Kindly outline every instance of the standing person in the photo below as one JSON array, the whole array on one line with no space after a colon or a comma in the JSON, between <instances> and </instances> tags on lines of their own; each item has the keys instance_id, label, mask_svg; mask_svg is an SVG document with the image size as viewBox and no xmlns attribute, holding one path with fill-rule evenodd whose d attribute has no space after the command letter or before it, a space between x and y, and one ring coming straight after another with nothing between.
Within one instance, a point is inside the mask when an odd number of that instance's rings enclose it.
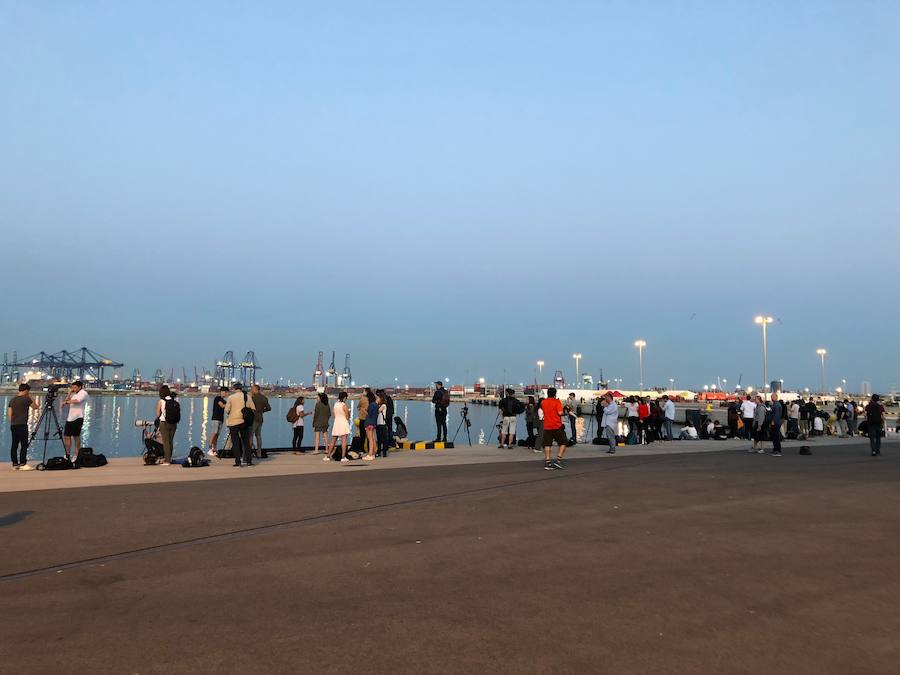
<instances>
[{"instance_id":1,"label":"standing person","mask_svg":"<svg viewBox=\"0 0 900 675\"><path fill-rule=\"evenodd\" d=\"M302 443L304 432L304 418L311 413L305 412L304 400L304 396L298 396L293 406L296 415L296 419L292 425L293 433L292 444L293 454L298 455L303 454L302 447Z\"/></svg>"},{"instance_id":2,"label":"standing person","mask_svg":"<svg viewBox=\"0 0 900 675\"><path fill-rule=\"evenodd\" d=\"M647 441L646 434L650 420L650 406L647 398L638 398L638 410L639 426L641 439L638 443Z\"/></svg>"},{"instance_id":3,"label":"standing person","mask_svg":"<svg viewBox=\"0 0 900 675\"><path fill-rule=\"evenodd\" d=\"M799 431L802 436L807 437L809 436L810 428L810 423L809 412L807 408L805 399L801 396L798 400L799 412Z\"/></svg>"},{"instance_id":4,"label":"standing person","mask_svg":"<svg viewBox=\"0 0 900 675\"><path fill-rule=\"evenodd\" d=\"M211 419L215 426L215 428L210 440L209 447L210 455L217 456L217 444L224 422L224 412L228 387L221 386L218 395L214 398Z\"/></svg>"},{"instance_id":5,"label":"standing person","mask_svg":"<svg viewBox=\"0 0 900 675\"><path fill-rule=\"evenodd\" d=\"M788 438L797 438L800 432L799 420L801 412L799 399L795 399L790 404L788 411Z\"/></svg>"},{"instance_id":6,"label":"standing person","mask_svg":"<svg viewBox=\"0 0 900 675\"><path fill-rule=\"evenodd\" d=\"M447 414L450 402L449 392L444 387L442 381L435 381L436 388L432 398L432 403L434 406L434 411L437 430L437 435L435 442L447 441Z\"/></svg>"},{"instance_id":7,"label":"standing person","mask_svg":"<svg viewBox=\"0 0 900 675\"><path fill-rule=\"evenodd\" d=\"M263 458L267 458L267 454L263 448L262 439L262 428L264 421L264 414L272 410L267 397L263 395L258 384L253 384L251 387L251 397L254 403L255 415L252 430L252 435L256 445L256 456Z\"/></svg>"},{"instance_id":8,"label":"standing person","mask_svg":"<svg viewBox=\"0 0 900 675\"><path fill-rule=\"evenodd\" d=\"M526 445L530 449L535 449L535 426L538 420L537 407L534 396L529 396L525 411L525 419L527 435Z\"/></svg>"},{"instance_id":9,"label":"standing person","mask_svg":"<svg viewBox=\"0 0 900 675\"><path fill-rule=\"evenodd\" d=\"M382 399L386 408L385 421L388 447L393 446L393 419L395 411L394 403L392 397L383 389L378 389L375 391L376 397L380 396Z\"/></svg>"},{"instance_id":10,"label":"standing person","mask_svg":"<svg viewBox=\"0 0 900 675\"><path fill-rule=\"evenodd\" d=\"M75 381L70 386L69 394L62 404L64 406L69 406L66 422L64 428L64 443L66 458L73 462L77 459L81 445L80 437L84 420L85 408L88 396L81 381ZM74 443L74 457L70 452Z\"/></svg>"},{"instance_id":11,"label":"standing person","mask_svg":"<svg viewBox=\"0 0 900 675\"><path fill-rule=\"evenodd\" d=\"M543 441L545 460L544 470L564 469L563 458L568 440L564 431L562 418L563 412L562 402L556 398L557 390L553 387L549 387L547 391L547 398L541 402L541 409L543 413L544 428L543 435ZM551 461L551 450L553 441L557 441L558 453L555 460Z\"/></svg>"},{"instance_id":12,"label":"standing person","mask_svg":"<svg viewBox=\"0 0 900 675\"><path fill-rule=\"evenodd\" d=\"M871 456L881 456L881 438L884 433L885 410L884 406L880 403L880 397L875 393L865 408L867 428L867 432L870 444Z\"/></svg>"},{"instance_id":13,"label":"standing person","mask_svg":"<svg viewBox=\"0 0 900 675\"><path fill-rule=\"evenodd\" d=\"M729 429L729 433L732 438L738 438L739 430L738 422L740 415L739 407L737 401L732 401L729 405L727 411L727 418Z\"/></svg>"},{"instance_id":14,"label":"standing person","mask_svg":"<svg viewBox=\"0 0 900 675\"><path fill-rule=\"evenodd\" d=\"M601 421L602 435L607 441L609 445L608 454L616 454L616 427L618 423L618 407L613 396L607 392L604 398L603 411Z\"/></svg>"},{"instance_id":15,"label":"standing person","mask_svg":"<svg viewBox=\"0 0 900 675\"><path fill-rule=\"evenodd\" d=\"M663 398L664 402L662 410L663 414L663 420L664 430L663 434L666 440L673 441L673 425L675 418L676 411L674 402L669 399L668 395L664 395Z\"/></svg>"},{"instance_id":16,"label":"standing person","mask_svg":"<svg viewBox=\"0 0 900 675\"><path fill-rule=\"evenodd\" d=\"M368 390L366 398L367 402L366 414L364 422L366 436L368 444L368 453L362 458L369 461L374 460L378 449L376 433L378 422L378 418L379 408L376 397L372 391Z\"/></svg>"},{"instance_id":17,"label":"standing person","mask_svg":"<svg viewBox=\"0 0 900 675\"><path fill-rule=\"evenodd\" d=\"M516 410L518 405L518 401L514 395L514 390L510 388L505 389L506 396L497 403L502 413L502 419L499 439L500 443L499 448L513 448L513 442L516 436L517 428L517 415Z\"/></svg>"},{"instance_id":18,"label":"standing person","mask_svg":"<svg viewBox=\"0 0 900 675\"><path fill-rule=\"evenodd\" d=\"M30 397L30 386L25 383L19 385L17 395L11 398L8 404L7 416L9 421L11 436L11 448L10 452L13 469L18 470L30 470L27 461L28 435L28 422L29 410L38 410L38 404Z\"/></svg>"},{"instance_id":19,"label":"standing person","mask_svg":"<svg viewBox=\"0 0 900 675\"><path fill-rule=\"evenodd\" d=\"M345 402L348 396L346 392L340 392L338 398L333 407L334 419L331 434L331 438L323 461L331 461L333 452L339 438L341 439L342 452L340 461L343 463L348 463L347 454L347 439L351 432L350 421L351 414L349 408Z\"/></svg>"},{"instance_id":20,"label":"standing person","mask_svg":"<svg viewBox=\"0 0 900 675\"><path fill-rule=\"evenodd\" d=\"M571 432L570 439L574 442L576 438L576 430L577 404L575 392L570 392L567 398L565 409Z\"/></svg>"},{"instance_id":21,"label":"standing person","mask_svg":"<svg viewBox=\"0 0 900 675\"><path fill-rule=\"evenodd\" d=\"M757 395L754 408L754 416L751 425L753 432L753 442L751 452L755 452L758 454L764 454L764 450L762 447L762 443L765 438L768 411L762 398Z\"/></svg>"},{"instance_id":22,"label":"standing person","mask_svg":"<svg viewBox=\"0 0 900 675\"><path fill-rule=\"evenodd\" d=\"M782 439L781 429L782 423L785 417L784 405L779 399L778 394L773 392L771 396L771 406L770 413L769 434L773 447L772 456L777 457L782 457L781 441Z\"/></svg>"},{"instance_id":23,"label":"standing person","mask_svg":"<svg viewBox=\"0 0 900 675\"><path fill-rule=\"evenodd\" d=\"M748 393L745 399L740 406L740 411L743 423L744 439L749 440L754 439L754 450L756 445L754 435L755 429L754 425L755 417L756 403Z\"/></svg>"},{"instance_id":24,"label":"standing person","mask_svg":"<svg viewBox=\"0 0 900 675\"><path fill-rule=\"evenodd\" d=\"M328 448L329 444L328 431L328 427L331 414L327 395L321 391L318 395L313 414L313 426L315 437L315 445L313 454L319 454L319 444L321 439L324 448Z\"/></svg>"},{"instance_id":25,"label":"standing person","mask_svg":"<svg viewBox=\"0 0 900 675\"><path fill-rule=\"evenodd\" d=\"M858 406L853 400L845 399L845 407L847 411L847 419L848 435L852 437L857 433L858 411Z\"/></svg>"},{"instance_id":26,"label":"standing person","mask_svg":"<svg viewBox=\"0 0 900 675\"><path fill-rule=\"evenodd\" d=\"M804 407L807 416L808 434L815 432L815 422L817 418L817 407L812 397L810 397Z\"/></svg>"},{"instance_id":27,"label":"standing person","mask_svg":"<svg viewBox=\"0 0 900 675\"><path fill-rule=\"evenodd\" d=\"M385 458L388 456L388 427L387 423L388 415L388 408L386 402L386 395L382 390L378 390L382 393L376 393L377 415L376 434L378 445L376 455Z\"/></svg>"},{"instance_id":28,"label":"standing person","mask_svg":"<svg viewBox=\"0 0 900 675\"><path fill-rule=\"evenodd\" d=\"M635 397L629 397L625 403L625 414L628 422L629 436L633 436L636 444L642 444L642 433L638 411L638 404ZM606 396L601 399L604 406ZM600 430L604 429L601 423Z\"/></svg>"},{"instance_id":29,"label":"standing person","mask_svg":"<svg viewBox=\"0 0 900 675\"><path fill-rule=\"evenodd\" d=\"M835 419L836 432L839 437L846 437L846 410L842 401L837 400L835 403L834 413Z\"/></svg>"},{"instance_id":30,"label":"standing person","mask_svg":"<svg viewBox=\"0 0 900 675\"><path fill-rule=\"evenodd\" d=\"M156 416L159 420L159 435L163 448L164 458L160 465L170 465L173 452L174 437L177 429L177 425L180 420L180 406L175 399L168 385L162 384L158 390L159 398L156 409Z\"/></svg>"},{"instance_id":31,"label":"standing person","mask_svg":"<svg viewBox=\"0 0 900 675\"><path fill-rule=\"evenodd\" d=\"M252 426L255 420L255 404L252 396L248 396L243 390L243 385L239 382L235 382L232 388L233 392L226 401L225 414L234 456L234 467L242 467L242 460L246 466L253 466L250 442L250 437ZM246 407L254 414L252 418L244 413Z\"/></svg>"}]
</instances>

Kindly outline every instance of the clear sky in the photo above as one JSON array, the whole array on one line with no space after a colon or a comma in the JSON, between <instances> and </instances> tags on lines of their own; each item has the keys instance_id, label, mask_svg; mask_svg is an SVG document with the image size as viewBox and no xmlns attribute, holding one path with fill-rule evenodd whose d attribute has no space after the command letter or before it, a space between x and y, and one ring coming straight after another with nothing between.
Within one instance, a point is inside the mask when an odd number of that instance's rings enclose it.
<instances>
[{"instance_id":1,"label":"clear sky","mask_svg":"<svg viewBox=\"0 0 900 675\"><path fill-rule=\"evenodd\" d=\"M900 382L897 348L900 325L900 2L528 2L74 2L0 0L0 246L5 283L0 351L30 352L87 346L145 371L209 365L227 349L256 352L267 376L309 380L317 350L350 352L357 381L423 383L438 377L530 381L538 359L573 376L572 352L583 353L582 370L638 384L636 338L646 339L646 383L700 386L719 377L756 386L762 382L761 333L752 316L771 313L769 375L797 388L819 384L817 347L826 347L829 386L868 380L882 390Z\"/></svg>"}]
</instances>

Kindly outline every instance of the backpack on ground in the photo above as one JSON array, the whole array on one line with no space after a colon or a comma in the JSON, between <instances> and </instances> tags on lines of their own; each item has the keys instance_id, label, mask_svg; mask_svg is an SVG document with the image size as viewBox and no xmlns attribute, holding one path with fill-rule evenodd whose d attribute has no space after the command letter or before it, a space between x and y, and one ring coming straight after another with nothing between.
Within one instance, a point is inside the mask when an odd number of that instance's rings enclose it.
<instances>
[{"instance_id":1,"label":"backpack on ground","mask_svg":"<svg viewBox=\"0 0 900 675\"><path fill-rule=\"evenodd\" d=\"M165 421L170 424L179 424L181 417L180 403L175 399L170 397L165 399L164 403L165 417Z\"/></svg>"},{"instance_id":2,"label":"backpack on ground","mask_svg":"<svg viewBox=\"0 0 900 675\"><path fill-rule=\"evenodd\" d=\"M297 411L297 406L292 406L288 411L286 415L286 419L288 423L292 424L296 423L299 418L299 415Z\"/></svg>"},{"instance_id":3,"label":"backpack on ground","mask_svg":"<svg viewBox=\"0 0 900 675\"><path fill-rule=\"evenodd\" d=\"M86 448L82 447L73 465L77 468L95 468L105 466L108 462L104 454L94 454L92 448Z\"/></svg>"},{"instance_id":4,"label":"backpack on ground","mask_svg":"<svg viewBox=\"0 0 900 675\"><path fill-rule=\"evenodd\" d=\"M190 450L189 455L182 465L183 468L188 468L209 466L209 462L206 458L202 450L197 446L193 446Z\"/></svg>"},{"instance_id":5,"label":"backpack on ground","mask_svg":"<svg viewBox=\"0 0 900 675\"><path fill-rule=\"evenodd\" d=\"M76 467L67 457L52 457L46 460L43 464L38 466L39 470L42 466L44 470L66 470L73 469Z\"/></svg>"}]
</instances>

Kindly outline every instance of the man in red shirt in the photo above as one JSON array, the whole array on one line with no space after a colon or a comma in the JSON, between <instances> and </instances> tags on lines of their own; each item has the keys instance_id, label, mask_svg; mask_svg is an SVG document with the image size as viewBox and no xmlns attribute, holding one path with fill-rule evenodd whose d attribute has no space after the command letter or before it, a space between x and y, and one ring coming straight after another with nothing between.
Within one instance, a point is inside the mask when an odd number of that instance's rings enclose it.
<instances>
[{"instance_id":1,"label":"man in red shirt","mask_svg":"<svg viewBox=\"0 0 900 675\"><path fill-rule=\"evenodd\" d=\"M550 387L547 391L547 398L542 401L540 410L543 416L544 426L543 440L544 438L545 470L564 469L562 459L566 449L567 439L562 422L563 408L562 402L556 398L557 392L556 388ZM555 460L551 461L551 454L552 444L554 440L558 443L558 454Z\"/></svg>"}]
</instances>

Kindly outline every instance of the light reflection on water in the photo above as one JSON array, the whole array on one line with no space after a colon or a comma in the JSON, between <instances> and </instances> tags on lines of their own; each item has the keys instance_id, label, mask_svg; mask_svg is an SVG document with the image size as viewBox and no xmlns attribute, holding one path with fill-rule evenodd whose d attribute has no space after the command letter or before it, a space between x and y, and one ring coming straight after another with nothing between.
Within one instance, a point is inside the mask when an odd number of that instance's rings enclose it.
<instances>
[{"instance_id":1,"label":"light reflection on water","mask_svg":"<svg viewBox=\"0 0 900 675\"><path fill-rule=\"evenodd\" d=\"M135 420L153 420L158 399L154 396L92 395L87 402L82 439L84 444L109 457L131 457L142 453L141 430L134 426ZM213 395L206 397L181 396L182 422L178 427L175 438L175 456L185 456L192 445L206 448ZM395 401L395 415L399 415L408 428L410 440L432 440L435 435L433 407L430 401ZM292 427L285 420L287 410L296 398L290 397L269 399L273 410L266 415L266 424L264 428L264 444L268 447L291 447ZM496 420L497 408L492 406L470 405L470 410L472 443L477 444L480 438L497 441L492 429ZM10 444L8 421L6 417L9 395L0 395L3 423L0 427L0 447L7 450ZM448 429L451 441L459 427L461 405L453 402L448 415ZM62 445L55 438L55 430L51 429L48 456L62 455ZM29 412L29 434L35 431L41 411ZM29 451L29 459L39 458L42 447L39 437ZM349 401L352 419L357 419L358 397ZM66 409L56 406L61 426L64 426ZM463 445L467 443L465 429L459 431L457 442ZM520 433L524 435L524 419L520 418ZM43 396L35 396L39 406L43 406Z\"/></svg>"}]
</instances>

